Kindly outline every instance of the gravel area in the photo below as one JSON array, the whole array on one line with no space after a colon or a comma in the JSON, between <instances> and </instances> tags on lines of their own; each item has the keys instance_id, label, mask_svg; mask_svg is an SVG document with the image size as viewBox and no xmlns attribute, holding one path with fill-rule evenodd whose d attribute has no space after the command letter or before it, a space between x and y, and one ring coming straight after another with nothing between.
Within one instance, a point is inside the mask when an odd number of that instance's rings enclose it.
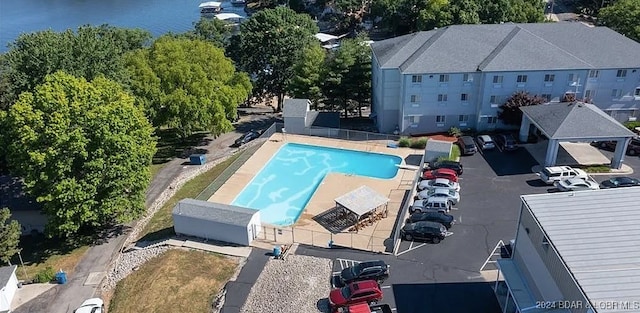
<instances>
[{"instance_id":1,"label":"gravel area","mask_svg":"<svg viewBox=\"0 0 640 313\"><path fill-rule=\"evenodd\" d=\"M163 246L144 249L122 253L114 267L108 272L102 286L102 290L110 290L114 288L118 282L126 277L140 266L151 259L160 255L170 248Z\"/></svg>"},{"instance_id":2,"label":"gravel area","mask_svg":"<svg viewBox=\"0 0 640 313\"><path fill-rule=\"evenodd\" d=\"M328 312L328 297L330 290L331 260L322 258L296 255L290 255L284 260L273 259L269 260L250 292L245 303L240 313L295 313Z\"/></svg>"}]
</instances>

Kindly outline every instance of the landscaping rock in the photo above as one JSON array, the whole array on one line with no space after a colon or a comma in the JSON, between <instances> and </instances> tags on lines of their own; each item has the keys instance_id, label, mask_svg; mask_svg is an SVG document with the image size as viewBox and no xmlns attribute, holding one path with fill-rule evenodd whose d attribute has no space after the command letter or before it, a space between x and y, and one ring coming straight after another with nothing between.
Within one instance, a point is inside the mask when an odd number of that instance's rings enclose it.
<instances>
[{"instance_id":1,"label":"landscaping rock","mask_svg":"<svg viewBox=\"0 0 640 313\"><path fill-rule=\"evenodd\" d=\"M127 252L121 254L116 264L107 274L102 287L103 290L110 290L114 288L118 282L137 269L143 264L151 259L156 257L167 251L169 248L165 246L160 246L146 249L134 250Z\"/></svg>"}]
</instances>

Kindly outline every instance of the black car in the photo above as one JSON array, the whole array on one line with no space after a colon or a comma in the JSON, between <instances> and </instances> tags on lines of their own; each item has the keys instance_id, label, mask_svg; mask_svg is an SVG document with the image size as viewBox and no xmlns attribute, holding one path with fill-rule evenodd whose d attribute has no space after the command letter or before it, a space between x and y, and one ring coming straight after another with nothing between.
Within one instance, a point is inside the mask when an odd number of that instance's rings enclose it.
<instances>
[{"instance_id":1,"label":"black car","mask_svg":"<svg viewBox=\"0 0 640 313\"><path fill-rule=\"evenodd\" d=\"M509 134L499 134L494 137L494 140L497 146L503 151L514 151L518 149L518 145L517 142L513 136Z\"/></svg>"},{"instance_id":2,"label":"black car","mask_svg":"<svg viewBox=\"0 0 640 313\"><path fill-rule=\"evenodd\" d=\"M251 141L259 137L260 135L259 131L251 130L250 131L246 133L239 138L235 141L235 146L239 146L238 147Z\"/></svg>"},{"instance_id":3,"label":"black car","mask_svg":"<svg viewBox=\"0 0 640 313\"><path fill-rule=\"evenodd\" d=\"M407 223L414 223L418 222L423 221L437 222L443 225L448 229L452 227L454 223L454 218L452 215L436 211L425 211L427 212L416 213L412 214L407 220Z\"/></svg>"},{"instance_id":4,"label":"black car","mask_svg":"<svg viewBox=\"0 0 640 313\"><path fill-rule=\"evenodd\" d=\"M405 224L401 230L401 236L406 240L412 240L416 239L421 240L429 240L436 244L446 237L447 230L445 226L436 222L422 221L420 222Z\"/></svg>"},{"instance_id":5,"label":"black car","mask_svg":"<svg viewBox=\"0 0 640 313\"><path fill-rule=\"evenodd\" d=\"M640 153L640 138L632 138L629 143L627 147L626 154L632 156L639 155ZM592 145L594 145L602 149L611 150L611 151L615 150L617 143L616 141L597 141L592 143Z\"/></svg>"},{"instance_id":6,"label":"black car","mask_svg":"<svg viewBox=\"0 0 640 313\"><path fill-rule=\"evenodd\" d=\"M375 260L371 261L367 261L356 264L350 267L346 268L341 271L340 279L344 285L348 284L352 282L366 280L374 280L380 283L384 282L389 276L389 267L384 261L380 260Z\"/></svg>"},{"instance_id":7,"label":"black car","mask_svg":"<svg viewBox=\"0 0 640 313\"><path fill-rule=\"evenodd\" d=\"M461 163L456 161L442 160L444 161L439 161L429 164L428 169L431 170L443 168L451 169L455 171L456 171L457 175L462 175L463 171L463 167Z\"/></svg>"},{"instance_id":8,"label":"black car","mask_svg":"<svg viewBox=\"0 0 640 313\"><path fill-rule=\"evenodd\" d=\"M610 188L627 187L640 186L640 180L635 178L625 177L616 177L608 180L602 181L600 185L600 188L605 189Z\"/></svg>"}]
</instances>

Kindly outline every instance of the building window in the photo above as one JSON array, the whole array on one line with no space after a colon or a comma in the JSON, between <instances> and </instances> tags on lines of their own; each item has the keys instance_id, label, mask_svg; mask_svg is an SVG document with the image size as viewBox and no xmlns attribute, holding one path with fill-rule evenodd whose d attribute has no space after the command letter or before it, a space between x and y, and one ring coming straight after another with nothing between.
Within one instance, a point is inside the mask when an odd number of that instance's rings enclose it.
<instances>
[{"instance_id":1,"label":"building window","mask_svg":"<svg viewBox=\"0 0 640 313\"><path fill-rule=\"evenodd\" d=\"M526 83L527 81L527 75L518 75L517 78L517 82L520 83Z\"/></svg>"},{"instance_id":2,"label":"building window","mask_svg":"<svg viewBox=\"0 0 640 313\"><path fill-rule=\"evenodd\" d=\"M439 77L439 82L444 83L449 82L449 75L445 74L441 74Z\"/></svg>"},{"instance_id":3,"label":"building window","mask_svg":"<svg viewBox=\"0 0 640 313\"><path fill-rule=\"evenodd\" d=\"M467 74L463 74L463 82L471 82L473 81L473 77L470 74L466 73Z\"/></svg>"},{"instance_id":4,"label":"building window","mask_svg":"<svg viewBox=\"0 0 640 313\"><path fill-rule=\"evenodd\" d=\"M459 122L465 122L465 123L469 121L469 115L459 115Z\"/></svg>"},{"instance_id":5,"label":"building window","mask_svg":"<svg viewBox=\"0 0 640 313\"><path fill-rule=\"evenodd\" d=\"M461 101L465 102L468 101L469 95L465 93L464 93L462 94L461 95Z\"/></svg>"},{"instance_id":6,"label":"building window","mask_svg":"<svg viewBox=\"0 0 640 313\"><path fill-rule=\"evenodd\" d=\"M546 74L544 78L544 81L547 82L553 82L555 79L555 75L553 74Z\"/></svg>"},{"instance_id":7,"label":"building window","mask_svg":"<svg viewBox=\"0 0 640 313\"><path fill-rule=\"evenodd\" d=\"M541 97L544 98L546 102L550 102L551 100L551 94L542 94Z\"/></svg>"},{"instance_id":8,"label":"building window","mask_svg":"<svg viewBox=\"0 0 640 313\"><path fill-rule=\"evenodd\" d=\"M585 92L584 97L588 99L593 99L594 96L595 98L595 91L593 90L585 90Z\"/></svg>"},{"instance_id":9,"label":"building window","mask_svg":"<svg viewBox=\"0 0 640 313\"><path fill-rule=\"evenodd\" d=\"M410 100L411 103L418 103L420 100L420 96L418 95L411 95Z\"/></svg>"},{"instance_id":10,"label":"building window","mask_svg":"<svg viewBox=\"0 0 640 313\"><path fill-rule=\"evenodd\" d=\"M493 104L502 104L502 98L501 96L493 95L490 98L490 103Z\"/></svg>"},{"instance_id":11,"label":"building window","mask_svg":"<svg viewBox=\"0 0 640 313\"><path fill-rule=\"evenodd\" d=\"M439 115L437 116L436 117L436 123L445 123L445 115Z\"/></svg>"},{"instance_id":12,"label":"building window","mask_svg":"<svg viewBox=\"0 0 640 313\"><path fill-rule=\"evenodd\" d=\"M579 79L578 78L576 74L569 74L568 77L568 81L571 82L575 82Z\"/></svg>"},{"instance_id":13,"label":"building window","mask_svg":"<svg viewBox=\"0 0 640 313\"><path fill-rule=\"evenodd\" d=\"M627 70L625 69L623 70L618 70L617 73L616 77L619 78L623 78L627 76Z\"/></svg>"},{"instance_id":14,"label":"building window","mask_svg":"<svg viewBox=\"0 0 640 313\"><path fill-rule=\"evenodd\" d=\"M409 121L410 123L415 125L419 124L420 120L420 116L412 115L414 116L409 116Z\"/></svg>"},{"instance_id":15,"label":"building window","mask_svg":"<svg viewBox=\"0 0 640 313\"><path fill-rule=\"evenodd\" d=\"M501 76L495 75L497 76L493 76L493 83L496 84L501 84L503 81L503 76Z\"/></svg>"},{"instance_id":16,"label":"building window","mask_svg":"<svg viewBox=\"0 0 640 313\"><path fill-rule=\"evenodd\" d=\"M439 94L438 97L438 102L444 102L448 101L448 97L447 94Z\"/></svg>"},{"instance_id":17,"label":"building window","mask_svg":"<svg viewBox=\"0 0 640 313\"><path fill-rule=\"evenodd\" d=\"M412 83L421 83L422 81L422 75L412 75Z\"/></svg>"},{"instance_id":18,"label":"building window","mask_svg":"<svg viewBox=\"0 0 640 313\"><path fill-rule=\"evenodd\" d=\"M634 92L634 96L638 97L639 95L640 97L640 88L636 88Z\"/></svg>"},{"instance_id":19,"label":"building window","mask_svg":"<svg viewBox=\"0 0 640 313\"><path fill-rule=\"evenodd\" d=\"M599 70L590 70L589 73L589 78L595 78L599 77Z\"/></svg>"},{"instance_id":20,"label":"building window","mask_svg":"<svg viewBox=\"0 0 640 313\"><path fill-rule=\"evenodd\" d=\"M495 116L489 116L491 117L487 117L487 123L490 124L496 124L497 122L497 117Z\"/></svg>"},{"instance_id":21,"label":"building window","mask_svg":"<svg viewBox=\"0 0 640 313\"><path fill-rule=\"evenodd\" d=\"M612 98L620 98L622 95L622 90L620 89L613 89L611 95Z\"/></svg>"}]
</instances>

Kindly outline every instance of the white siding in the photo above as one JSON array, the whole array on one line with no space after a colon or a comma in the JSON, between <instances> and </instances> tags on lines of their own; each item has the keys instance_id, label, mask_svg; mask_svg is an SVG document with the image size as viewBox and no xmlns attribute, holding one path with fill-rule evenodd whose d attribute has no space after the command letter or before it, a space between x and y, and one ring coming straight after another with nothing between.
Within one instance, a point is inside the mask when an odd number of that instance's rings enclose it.
<instances>
[{"instance_id":1,"label":"white siding","mask_svg":"<svg viewBox=\"0 0 640 313\"><path fill-rule=\"evenodd\" d=\"M17 286L18 282L17 278L14 272L9 279L6 286L1 286L0 293L0 311L9 311L11 307L11 303L18 288Z\"/></svg>"},{"instance_id":2,"label":"white siding","mask_svg":"<svg viewBox=\"0 0 640 313\"><path fill-rule=\"evenodd\" d=\"M259 236L262 230L260 217L260 213L258 210L252 217L249 223L249 225L247 225L247 235L248 243L250 244L253 240Z\"/></svg>"},{"instance_id":3,"label":"white siding","mask_svg":"<svg viewBox=\"0 0 640 313\"><path fill-rule=\"evenodd\" d=\"M305 118L303 117L285 117L284 120L284 127L287 133L296 134L304 134L305 132Z\"/></svg>"},{"instance_id":4,"label":"white siding","mask_svg":"<svg viewBox=\"0 0 640 313\"><path fill-rule=\"evenodd\" d=\"M174 225L174 229L177 234L182 234L210 240L214 240L244 245L249 245L250 243L247 227L243 226L232 225L201 219L181 215L173 214Z\"/></svg>"}]
</instances>

